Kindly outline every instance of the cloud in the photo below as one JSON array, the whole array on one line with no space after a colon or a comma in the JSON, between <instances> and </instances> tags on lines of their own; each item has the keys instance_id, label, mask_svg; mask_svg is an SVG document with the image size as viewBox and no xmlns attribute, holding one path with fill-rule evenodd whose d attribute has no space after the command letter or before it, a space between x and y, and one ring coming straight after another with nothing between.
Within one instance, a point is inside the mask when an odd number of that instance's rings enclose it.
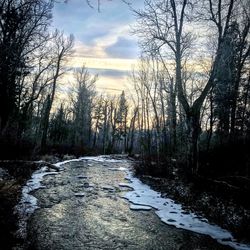
<instances>
[{"instance_id":1,"label":"cloud","mask_svg":"<svg viewBox=\"0 0 250 250\"><path fill-rule=\"evenodd\" d=\"M104 69L92 68L88 68L89 72L93 74L97 74L101 77L107 77L114 78L118 78L118 79L128 75L128 72L123 70L111 69Z\"/></svg>"},{"instance_id":2,"label":"cloud","mask_svg":"<svg viewBox=\"0 0 250 250\"><path fill-rule=\"evenodd\" d=\"M110 1L103 0L101 3L101 10L100 14L96 9L91 9L84 0L71 0L66 4L60 3L56 3L53 12L54 19L52 24L54 28L62 29L67 34L73 34L76 40L76 55L79 54L86 57L100 57L100 58L113 56L116 58L132 58L134 54L136 55L135 48L136 50L136 42L132 42L137 38L131 38L130 31L130 25L135 22L135 18L127 5L120 0ZM131 41L128 45L127 51L123 53L125 44L122 47L122 43L126 42L126 38ZM143 0L136 0L136 6L142 5ZM92 1L94 6L96 1Z\"/></svg>"},{"instance_id":3,"label":"cloud","mask_svg":"<svg viewBox=\"0 0 250 250\"><path fill-rule=\"evenodd\" d=\"M111 58L89 57L77 56L74 56L68 61L67 66L70 67L80 67L84 64L85 64L87 68L102 69L120 70L123 71L130 71L133 66L137 64L137 60L133 59L129 59Z\"/></svg>"},{"instance_id":4,"label":"cloud","mask_svg":"<svg viewBox=\"0 0 250 250\"><path fill-rule=\"evenodd\" d=\"M56 3L53 12L53 27L64 30L67 33L72 33L80 40L86 44L92 44L97 38L101 38L112 33L121 27L130 23L134 20L133 16L128 7L121 2L123 1L102 1L102 8L100 13L95 9L90 9L84 0L71 0L66 4L60 3Z\"/></svg>"},{"instance_id":5,"label":"cloud","mask_svg":"<svg viewBox=\"0 0 250 250\"><path fill-rule=\"evenodd\" d=\"M113 95L115 94L119 94L123 91L121 90L125 90L129 89L128 76L128 72L122 70L102 69L88 68L88 70L91 75L98 74L98 79L96 83L96 90L101 94L109 94ZM60 94L60 96L64 96L64 98L68 98L65 95L69 94L67 93L72 93L76 87L76 84L74 76L74 70L72 69L66 73L63 78L60 79L60 83L58 85L58 91Z\"/></svg>"},{"instance_id":6,"label":"cloud","mask_svg":"<svg viewBox=\"0 0 250 250\"><path fill-rule=\"evenodd\" d=\"M105 50L109 57L120 58L137 58L139 52L137 44L135 40L124 38L126 37L118 37L117 41L113 44L107 47Z\"/></svg>"},{"instance_id":7,"label":"cloud","mask_svg":"<svg viewBox=\"0 0 250 250\"><path fill-rule=\"evenodd\" d=\"M89 45L79 40L76 40L75 43L74 48L74 52L73 57L78 58L106 58L107 56L104 47L98 44Z\"/></svg>"}]
</instances>

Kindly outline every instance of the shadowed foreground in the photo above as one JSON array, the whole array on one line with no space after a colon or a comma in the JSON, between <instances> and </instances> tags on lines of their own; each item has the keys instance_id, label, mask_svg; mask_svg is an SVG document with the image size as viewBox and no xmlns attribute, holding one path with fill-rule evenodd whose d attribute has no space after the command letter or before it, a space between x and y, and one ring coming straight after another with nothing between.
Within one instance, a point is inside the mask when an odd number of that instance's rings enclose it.
<instances>
[{"instance_id":1,"label":"shadowed foreground","mask_svg":"<svg viewBox=\"0 0 250 250\"><path fill-rule=\"evenodd\" d=\"M221 245L209 237L193 233L167 225L160 221L153 211L132 211L129 207L129 202L120 197L129 189L123 187L119 187L119 183L124 182L125 173L116 169L119 167L129 167L130 162L97 162L89 160L71 162L63 165L64 171L59 172L57 176L46 176L43 183L45 187L34 192L34 196L38 198L38 204L40 207L32 216L28 225L28 248L33 249L134 249L214 249L232 249Z\"/></svg>"}]
</instances>

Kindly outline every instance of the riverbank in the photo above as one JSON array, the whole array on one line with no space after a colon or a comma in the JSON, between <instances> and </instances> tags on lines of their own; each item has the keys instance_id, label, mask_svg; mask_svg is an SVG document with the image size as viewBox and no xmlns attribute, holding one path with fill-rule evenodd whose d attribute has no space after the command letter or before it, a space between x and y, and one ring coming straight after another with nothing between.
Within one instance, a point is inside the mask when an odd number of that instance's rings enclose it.
<instances>
[{"instance_id":1,"label":"riverbank","mask_svg":"<svg viewBox=\"0 0 250 250\"><path fill-rule=\"evenodd\" d=\"M12 249L14 245L22 244L22 239L20 239L16 236L16 232L18 228L18 216L15 210L16 205L17 205L21 198L22 193L22 189L25 184L30 178L33 172L41 167L45 163L51 164L60 161L61 159L55 156L44 156L40 158L44 161L38 161L8 160L0 161L0 220L0 237L1 247L5 250Z\"/></svg>"},{"instance_id":2,"label":"riverbank","mask_svg":"<svg viewBox=\"0 0 250 250\"><path fill-rule=\"evenodd\" d=\"M14 210L15 207L20 200L21 196L22 187L30 177L34 170L31 165L22 164L22 167L19 163L17 167L17 165L8 163L5 163L0 165L0 205L1 203L0 210L0 237L1 247L7 250L12 248L16 243L17 239L15 233L17 229L17 225L18 217Z\"/></svg>"},{"instance_id":3,"label":"riverbank","mask_svg":"<svg viewBox=\"0 0 250 250\"><path fill-rule=\"evenodd\" d=\"M220 183L215 185L212 181L201 177L196 179L188 180L176 172L175 174L165 178L155 177L145 174L141 165L137 164L136 169L135 167L136 176L140 178L142 182L148 185L154 190L162 193L162 197L168 197L182 204L184 209L191 212L194 212L199 215L208 219L210 223L216 224L232 232L234 237L239 240L246 243L250 243L250 217L249 196L243 195L245 194L238 195L230 190L230 188L220 187Z\"/></svg>"}]
</instances>

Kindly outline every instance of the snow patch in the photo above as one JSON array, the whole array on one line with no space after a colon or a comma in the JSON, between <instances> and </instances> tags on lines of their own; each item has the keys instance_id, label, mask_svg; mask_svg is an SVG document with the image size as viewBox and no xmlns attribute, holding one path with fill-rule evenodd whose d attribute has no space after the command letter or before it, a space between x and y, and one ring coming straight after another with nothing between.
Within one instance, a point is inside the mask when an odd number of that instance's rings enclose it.
<instances>
[{"instance_id":1,"label":"snow patch","mask_svg":"<svg viewBox=\"0 0 250 250\"><path fill-rule=\"evenodd\" d=\"M129 161L126 159L116 159L111 157L113 156L105 155L99 155L101 156L97 156L83 157L79 158L79 160L86 160L99 162L108 163L123 163ZM104 165L108 166L108 164L106 164ZM123 155L122 157L124 157Z\"/></svg>"},{"instance_id":2,"label":"snow patch","mask_svg":"<svg viewBox=\"0 0 250 250\"><path fill-rule=\"evenodd\" d=\"M115 171L125 171L128 169L124 167L120 167L118 168L108 168L108 170Z\"/></svg>"}]
</instances>

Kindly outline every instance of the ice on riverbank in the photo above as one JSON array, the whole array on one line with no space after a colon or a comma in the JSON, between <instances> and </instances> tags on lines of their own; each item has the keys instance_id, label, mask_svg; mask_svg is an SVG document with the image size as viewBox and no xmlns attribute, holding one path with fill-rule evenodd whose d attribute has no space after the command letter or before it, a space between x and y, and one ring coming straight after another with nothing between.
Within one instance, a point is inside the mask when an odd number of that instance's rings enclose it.
<instances>
[{"instance_id":1,"label":"ice on riverbank","mask_svg":"<svg viewBox=\"0 0 250 250\"><path fill-rule=\"evenodd\" d=\"M235 240L230 232L216 225L211 224L210 225L206 219L196 215L195 213L188 213L182 209L181 205L176 203L172 200L167 198L162 198L160 193L153 190L147 185L142 183L138 178L134 177L131 171L127 170L127 175L126 179L130 182L128 183L120 183L119 186L124 187L129 187L134 190L126 193L126 194L122 196L133 204L129 206L133 206L137 207L141 206L154 208L157 216L166 224L170 225L197 233L208 235L217 240L221 244L230 246L238 250L250 250L250 245L243 244L239 243Z\"/></svg>"},{"instance_id":2,"label":"ice on riverbank","mask_svg":"<svg viewBox=\"0 0 250 250\"><path fill-rule=\"evenodd\" d=\"M138 205L131 204L130 207L131 210L139 210L150 211L152 208L150 206L146 206Z\"/></svg>"},{"instance_id":3,"label":"ice on riverbank","mask_svg":"<svg viewBox=\"0 0 250 250\"><path fill-rule=\"evenodd\" d=\"M15 211L18 215L19 219L18 224L18 229L17 233L18 237L23 238L27 237L26 236L26 228L27 222L32 213L38 208L39 208L37 204L37 198L30 194L32 191L45 187L41 184L41 180L42 182L44 176L49 175L55 175L59 173L57 172L53 172L49 171L48 167L42 167L42 168L35 171L33 173L30 180L27 181L25 186L22 189L22 196L20 202L16 205L15 210Z\"/></svg>"},{"instance_id":4,"label":"ice on riverbank","mask_svg":"<svg viewBox=\"0 0 250 250\"><path fill-rule=\"evenodd\" d=\"M72 159L60 162L59 162L55 164L54 165L62 170L63 170L63 165L64 165L71 162L78 162L83 160L80 158L78 159Z\"/></svg>"},{"instance_id":5,"label":"ice on riverbank","mask_svg":"<svg viewBox=\"0 0 250 250\"><path fill-rule=\"evenodd\" d=\"M79 158L79 160L83 160L99 162L108 163L124 163L128 161L125 157L127 156L119 155L115 156L105 155L99 155L101 156L97 156L83 157Z\"/></svg>"}]
</instances>

